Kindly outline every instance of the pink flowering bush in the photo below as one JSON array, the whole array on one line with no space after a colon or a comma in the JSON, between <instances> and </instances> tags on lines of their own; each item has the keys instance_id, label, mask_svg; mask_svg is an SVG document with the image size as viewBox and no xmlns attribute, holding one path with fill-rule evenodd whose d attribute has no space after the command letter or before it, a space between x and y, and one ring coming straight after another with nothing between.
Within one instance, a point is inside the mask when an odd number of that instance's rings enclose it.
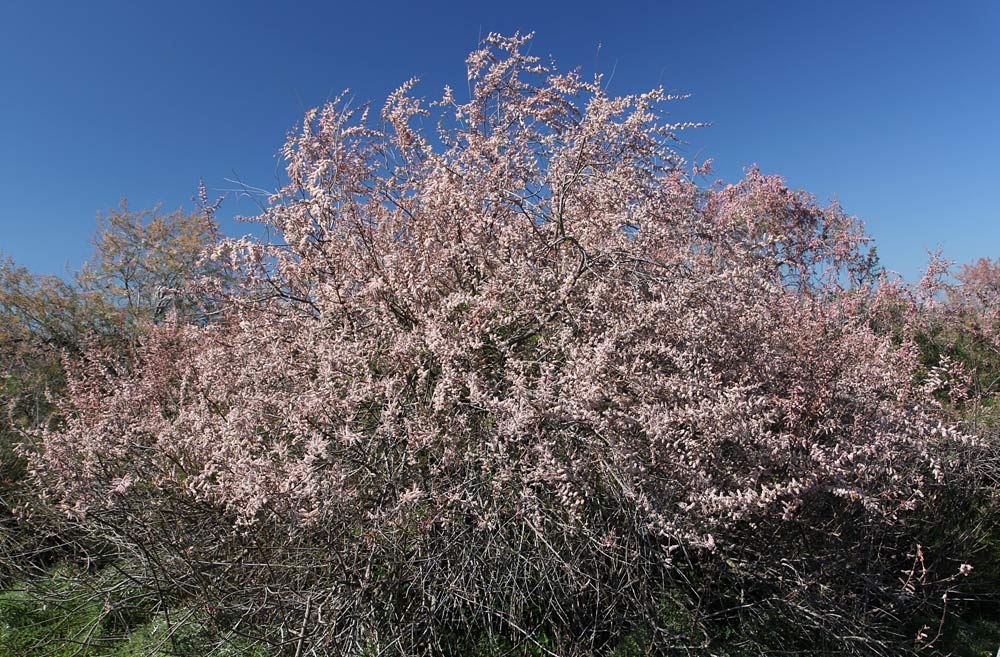
<instances>
[{"instance_id":1,"label":"pink flowering bush","mask_svg":"<svg viewBox=\"0 0 1000 657\"><path fill-rule=\"evenodd\" d=\"M874 255L858 221L754 168L734 185L699 186L677 148L679 131L695 125L667 121L662 110L674 98L659 90L616 98L578 72L561 73L525 52L526 37L492 37L467 59L471 97L461 102L450 88L431 104L413 95L414 80L391 95L380 112L339 99L309 113L285 145L288 182L258 218L277 239L224 240L208 257L229 272L224 286L207 279L196 292L221 310L197 325L178 321L151 330L132 361L96 349L72 365L64 424L44 434L31 467L47 501L111 536L159 589L202 599L221 624L242 632L254 621L263 637L298 655L308 648L339 654L435 654L513 648L533 654L602 654L615 650L751 652L809 640L860 654L879 654L889 637L912 646L906 615L920 608L935 573L913 575L918 519L930 517L966 437L944 417L913 340L879 328L887 307L901 303L892 285L879 286ZM788 624L774 638L752 637L769 617ZM745 628L739 643L716 635L721 626ZM944 560L939 580L953 576L961 563Z\"/></svg>"},{"instance_id":2,"label":"pink flowering bush","mask_svg":"<svg viewBox=\"0 0 1000 657\"><path fill-rule=\"evenodd\" d=\"M976 406L995 407L997 395L1000 391L1000 262L983 258L974 263L964 265L957 270L952 285L945 280L939 280L943 292L923 315L925 322L925 337L947 358L955 361L963 367L967 388L964 396Z\"/></svg>"}]
</instances>

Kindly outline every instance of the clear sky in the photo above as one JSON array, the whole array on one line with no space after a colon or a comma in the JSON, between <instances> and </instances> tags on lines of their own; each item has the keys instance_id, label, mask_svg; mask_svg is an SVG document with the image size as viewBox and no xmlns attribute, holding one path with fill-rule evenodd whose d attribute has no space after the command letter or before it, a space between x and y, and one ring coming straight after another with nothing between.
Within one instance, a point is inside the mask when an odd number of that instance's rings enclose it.
<instances>
[{"instance_id":1,"label":"clear sky","mask_svg":"<svg viewBox=\"0 0 1000 657\"><path fill-rule=\"evenodd\" d=\"M464 57L486 32L536 31L534 53L554 56L559 65L607 73L612 92L627 93L663 84L669 91L692 93L694 98L672 106L675 119L713 122L713 127L687 133L689 156L715 158L717 175L733 181L753 162L826 200L837 197L848 211L863 218L876 239L885 265L911 278L919 274L928 250L940 246L958 262L1000 254L1000 3L994 1L680 2L575 1L483 2L255 2L121 1L27 2L0 0L0 251L39 272L61 273L86 259L96 212L127 196L135 209L161 201L167 209L188 206L201 176L215 192L234 187L227 178L270 190L277 186L282 164L276 155L288 131L304 112L350 86L356 98L379 100L413 74L423 77L426 96L435 97L445 81L464 88ZM252 201L232 199L224 207L224 228L233 235L250 229L228 217L257 212Z\"/></svg>"}]
</instances>

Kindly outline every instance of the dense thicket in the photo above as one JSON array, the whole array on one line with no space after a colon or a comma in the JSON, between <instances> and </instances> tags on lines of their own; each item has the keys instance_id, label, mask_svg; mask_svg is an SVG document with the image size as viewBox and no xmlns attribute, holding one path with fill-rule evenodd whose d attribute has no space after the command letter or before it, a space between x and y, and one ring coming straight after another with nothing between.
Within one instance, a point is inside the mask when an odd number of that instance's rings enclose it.
<instances>
[{"instance_id":1,"label":"dense thicket","mask_svg":"<svg viewBox=\"0 0 1000 657\"><path fill-rule=\"evenodd\" d=\"M92 259L79 271L64 277L35 275L7 258L0 262L0 522L0 655L73 655L108 654L111 637L122 636L124 617L133 620L154 610L158 603L122 578L106 573L92 582L93 566L113 559L117 549L98 529L64 519L58 510L38 502L42 492L27 476L25 454L37 448L38 431L61 426L59 402L67 393L67 364L84 361L90 351L113 353L120 364L132 362L135 347L145 339L146 332L168 315L198 321L183 289L187 282L218 273L200 263L201 253L219 238L209 207L195 213L130 210L125 202L99 218ZM139 654L136 647L126 643L127 654Z\"/></svg>"},{"instance_id":2,"label":"dense thicket","mask_svg":"<svg viewBox=\"0 0 1000 657\"><path fill-rule=\"evenodd\" d=\"M147 318L127 357L97 342L67 362L69 384L58 417L27 450L33 484L44 500L108 547L127 577L168 602L203 609L215 624L294 654L665 654L772 654L776 651L872 655L936 649L949 599L976 596L974 563L992 534L996 468L980 409L997 384L969 383L969 367L993 367L993 302L975 298L975 269L948 297L928 281L914 289L882 276L859 221L753 168L735 185L698 186L677 148L680 125L665 122L663 91L616 98L576 72L560 73L524 52L525 37L492 37L467 59L471 97L460 103L450 89L430 105L412 96L413 80L389 97L377 120L339 100L309 114L284 148L289 181L259 218L278 239L221 240L200 262L207 275L186 286L184 312ZM946 332L977 337L975 354Z\"/></svg>"}]
</instances>

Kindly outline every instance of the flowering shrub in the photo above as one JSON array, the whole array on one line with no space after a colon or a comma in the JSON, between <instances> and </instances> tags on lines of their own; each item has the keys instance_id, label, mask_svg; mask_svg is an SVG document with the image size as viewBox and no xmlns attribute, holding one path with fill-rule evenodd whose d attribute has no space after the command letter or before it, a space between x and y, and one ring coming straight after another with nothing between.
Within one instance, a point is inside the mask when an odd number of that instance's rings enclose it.
<instances>
[{"instance_id":1,"label":"flowering shrub","mask_svg":"<svg viewBox=\"0 0 1000 657\"><path fill-rule=\"evenodd\" d=\"M963 265L956 274L954 284L948 285L942 279L943 295L923 315L925 340L936 348L932 352L954 360L963 367L966 386L964 397L972 402L973 407L983 404L994 407L1000 383L1000 296L1000 262L984 258L972 264Z\"/></svg>"},{"instance_id":2,"label":"flowering shrub","mask_svg":"<svg viewBox=\"0 0 1000 657\"><path fill-rule=\"evenodd\" d=\"M711 624L780 615L789 625L781 641L813 635L861 653L878 652L882 624L917 604L919 587L896 578L913 560L907 519L926 510L949 472L942 455L965 438L940 418L933 388L917 378L921 358L914 342L877 329L879 313L895 299L891 286L878 286L875 260L859 221L753 168L738 184L700 188L677 149L679 131L695 125L665 122L663 90L615 98L577 72L560 73L525 52L526 37L492 37L467 59L471 97L462 103L449 88L432 104L412 96L413 80L391 95L375 121L369 107L352 108L342 98L309 113L284 148L289 181L259 218L278 240L224 240L208 257L229 272L225 286L205 280L198 294L224 309L199 326L176 321L151 331L132 363L96 349L72 365L64 425L46 433L31 466L47 500L116 537L165 586L209 600L221 623L254 617L273 642L349 654L414 653L521 646L542 653L574 654L649 640L660 649L717 650ZM679 611L676 621L664 621L665 605Z\"/></svg>"}]
</instances>

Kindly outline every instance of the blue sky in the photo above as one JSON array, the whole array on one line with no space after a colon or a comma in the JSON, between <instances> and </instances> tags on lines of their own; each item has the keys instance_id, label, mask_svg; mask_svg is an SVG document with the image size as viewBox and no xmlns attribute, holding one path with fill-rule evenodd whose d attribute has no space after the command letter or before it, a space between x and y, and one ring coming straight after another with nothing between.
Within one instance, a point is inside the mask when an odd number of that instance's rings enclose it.
<instances>
[{"instance_id":1,"label":"blue sky","mask_svg":"<svg viewBox=\"0 0 1000 657\"><path fill-rule=\"evenodd\" d=\"M282 168L276 154L287 132L306 110L350 87L357 98L379 100L414 73L422 77L424 93L435 97L445 82L464 87L464 57L486 32L536 31L535 54L552 54L560 65L607 73L612 92L625 93L657 86L695 96L671 107L675 119L713 122L713 127L687 133L689 156L715 158L717 175L733 181L753 162L826 200L837 197L848 211L864 219L886 266L912 278L919 274L928 249L943 246L946 256L961 262L1000 253L1000 2L667 2L256 2L5 2L0 3L0 251L39 272L61 273L86 259L96 212L127 196L135 209L161 201L167 209L188 205L201 176L212 191L234 187L227 178L274 190ZM232 199L224 207L224 228L233 235L250 230L229 217L257 212L252 201Z\"/></svg>"}]
</instances>

